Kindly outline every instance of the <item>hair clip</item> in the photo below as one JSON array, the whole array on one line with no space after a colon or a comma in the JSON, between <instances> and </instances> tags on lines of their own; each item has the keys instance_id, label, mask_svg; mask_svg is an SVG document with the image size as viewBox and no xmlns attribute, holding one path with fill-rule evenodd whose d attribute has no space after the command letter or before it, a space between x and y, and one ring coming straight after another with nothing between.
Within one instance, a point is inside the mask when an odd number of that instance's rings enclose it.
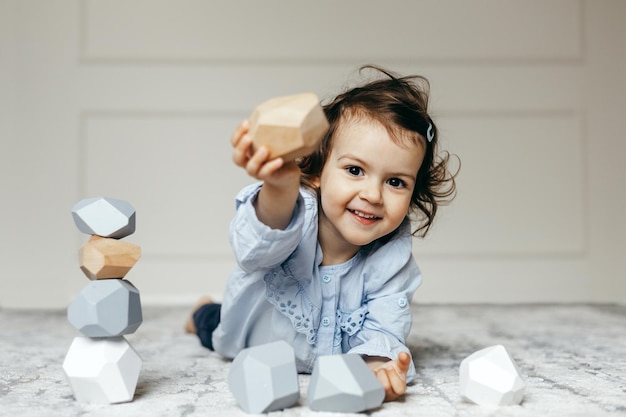
<instances>
[{"instance_id":1,"label":"hair clip","mask_svg":"<svg viewBox=\"0 0 626 417\"><path fill-rule=\"evenodd\" d=\"M429 121L429 126L427 132L427 139L430 144L434 138L433 125Z\"/></svg>"}]
</instances>

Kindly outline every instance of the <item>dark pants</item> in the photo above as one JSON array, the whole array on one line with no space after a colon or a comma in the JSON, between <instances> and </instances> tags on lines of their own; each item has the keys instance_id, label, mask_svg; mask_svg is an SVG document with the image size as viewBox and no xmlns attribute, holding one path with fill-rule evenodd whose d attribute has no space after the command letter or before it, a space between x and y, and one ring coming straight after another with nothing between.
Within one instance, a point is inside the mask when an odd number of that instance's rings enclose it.
<instances>
[{"instance_id":1,"label":"dark pants","mask_svg":"<svg viewBox=\"0 0 626 417\"><path fill-rule=\"evenodd\" d=\"M212 335L214 331L220 323L220 318L221 304L213 303L202 305L193 315L194 324L197 330L197 335L199 338L202 345L211 350L214 350L212 342Z\"/></svg>"}]
</instances>

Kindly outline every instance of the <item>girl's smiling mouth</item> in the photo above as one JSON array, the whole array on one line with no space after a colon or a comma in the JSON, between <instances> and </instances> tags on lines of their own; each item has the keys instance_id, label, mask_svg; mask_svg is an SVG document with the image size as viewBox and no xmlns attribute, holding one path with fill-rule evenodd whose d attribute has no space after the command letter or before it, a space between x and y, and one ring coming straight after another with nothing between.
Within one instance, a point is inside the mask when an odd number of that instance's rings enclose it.
<instances>
[{"instance_id":1,"label":"girl's smiling mouth","mask_svg":"<svg viewBox=\"0 0 626 417\"><path fill-rule=\"evenodd\" d=\"M381 218L376 216L376 215L363 212L359 211L360 210L347 209L348 212L352 214L355 219L361 223L367 225L372 224L381 219Z\"/></svg>"}]
</instances>

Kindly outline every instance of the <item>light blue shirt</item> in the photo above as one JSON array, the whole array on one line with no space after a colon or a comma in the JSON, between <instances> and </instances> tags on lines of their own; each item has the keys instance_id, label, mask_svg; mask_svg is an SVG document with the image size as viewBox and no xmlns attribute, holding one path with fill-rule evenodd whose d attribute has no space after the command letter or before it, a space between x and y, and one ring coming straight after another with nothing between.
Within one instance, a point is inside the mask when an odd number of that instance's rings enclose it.
<instances>
[{"instance_id":1,"label":"light blue shirt","mask_svg":"<svg viewBox=\"0 0 626 417\"><path fill-rule=\"evenodd\" d=\"M230 239L238 264L230 275L221 308L221 321L212 338L215 351L232 359L244 348L283 339L294 347L298 372L310 373L317 357L323 355L350 353L396 359L400 351L410 353L405 344L412 322L410 303L414 292L421 283L421 273L411 253L412 239L409 220L405 221L387 243L376 242L363 248L351 259L339 265L321 266L322 252L318 242L318 203L314 193L302 187L290 225L284 230L272 229L258 220L253 204L261 185L257 183L244 188L236 197L236 214L230 226ZM416 375L412 362L407 377L409 383Z\"/></svg>"}]
</instances>

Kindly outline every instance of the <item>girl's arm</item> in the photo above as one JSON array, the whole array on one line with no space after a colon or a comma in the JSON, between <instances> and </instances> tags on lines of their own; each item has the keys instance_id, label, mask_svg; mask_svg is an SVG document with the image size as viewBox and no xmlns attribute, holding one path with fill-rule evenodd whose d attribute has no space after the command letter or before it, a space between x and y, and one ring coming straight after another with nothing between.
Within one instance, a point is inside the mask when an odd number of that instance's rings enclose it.
<instances>
[{"instance_id":1,"label":"girl's arm","mask_svg":"<svg viewBox=\"0 0 626 417\"><path fill-rule=\"evenodd\" d=\"M285 163L282 158L268 160L269 154L267 148L261 147L253 153L251 140L248 133L250 123L246 120L237 127L232 136L231 141L233 148L233 160L235 164L245 169L249 175L263 182L262 188L254 204L258 219L271 228L283 230L289 225L299 193L300 181L300 171L295 161Z\"/></svg>"},{"instance_id":2,"label":"girl's arm","mask_svg":"<svg viewBox=\"0 0 626 417\"><path fill-rule=\"evenodd\" d=\"M272 182L265 180L255 203L256 212L259 220L273 229L277 229L284 230L289 224L292 218L295 206L299 193L300 170L294 161L282 166L280 175L283 175L287 181L278 185ZM264 147L258 151L266 151Z\"/></svg>"},{"instance_id":3,"label":"girl's arm","mask_svg":"<svg viewBox=\"0 0 626 417\"><path fill-rule=\"evenodd\" d=\"M407 382L411 382L415 377L415 370L406 341L410 331L412 320L410 301L421 282L421 273L412 255L410 225L407 221L398 232L397 237L370 253L362 275L366 278L364 282L364 304L352 314L364 314L362 325L348 340L349 349L347 353L354 353L362 355L385 389L386 401L391 401L401 396L405 391Z\"/></svg>"}]
</instances>

